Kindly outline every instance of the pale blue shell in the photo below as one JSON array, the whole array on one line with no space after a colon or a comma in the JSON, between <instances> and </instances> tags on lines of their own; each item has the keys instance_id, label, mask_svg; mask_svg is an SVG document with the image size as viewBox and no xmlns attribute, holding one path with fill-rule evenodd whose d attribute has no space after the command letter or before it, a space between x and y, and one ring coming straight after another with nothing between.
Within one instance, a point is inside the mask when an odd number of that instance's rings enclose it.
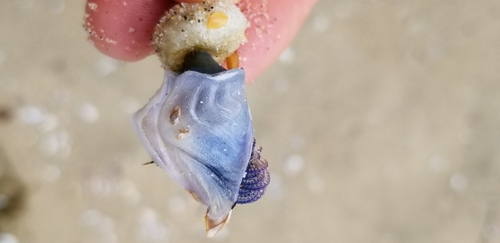
<instances>
[{"instance_id":1,"label":"pale blue shell","mask_svg":"<svg viewBox=\"0 0 500 243\"><path fill-rule=\"evenodd\" d=\"M257 200L263 193L269 181L269 175L265 161L265 174L260 173L258 177L266 179L264 188L262 183L256 186L257 192L251 195L252 199L238 200L240 186L248 168L254 167L248 165L252 154L254 137L251 117L245 94L244 73L243 69L234 69L215 74L205 74L193 71L187 71L179 75L170 71L166 72L165 78L162 86L144 107L134 115L134 122L136 130L146 148L156 164L168 172L174 179L178 183L187 190L197 195L202 202L209 208L207 216L213 219L220 219L226 217L236 202L246 203ZM256 173L249 173L247 178L247 182L252 174L255 178ZM175 109L181 111L176 114Z\"/></svg>"}]
</instances>

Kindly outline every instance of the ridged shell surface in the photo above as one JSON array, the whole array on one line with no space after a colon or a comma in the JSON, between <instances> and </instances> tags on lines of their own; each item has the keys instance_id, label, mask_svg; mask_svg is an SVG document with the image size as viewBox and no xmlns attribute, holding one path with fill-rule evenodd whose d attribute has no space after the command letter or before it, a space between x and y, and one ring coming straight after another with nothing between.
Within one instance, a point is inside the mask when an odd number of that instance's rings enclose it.
<instances>
[{"instance_id":1,"label":"ridged shell surface","mask_svg":"<svg viewBox=\"0 0 500 243\"><path fill-rule=\"evenodd\" d=\"M167 70L162 86L144 107L134 115L134 125L144 145L156 164L168 172L176 182L190 192L209 208L207 216L213 219L220 219L226 217L237 200L241 183L249 162L253 147L253 129L250 112L246 100L244 79L244 72L240 69L234 69L211 75L192 71L187 71L179 75Z\"/></svg>"},{"instance_id":2,"label":"ridged shell surface","mask_svg":"<svg viewBox=\"0 0 500 243\"><path fill-rule=\"evenodd\" d=\"M260 199L264 194L270 182L270 173L268 167L268 162L260 156L262 149L261 147L256 147L255 140L253 146L253 151L244 177L241 183L238 198L236 204L245 204L254 202Z\"/></svg>"}]
</instances>

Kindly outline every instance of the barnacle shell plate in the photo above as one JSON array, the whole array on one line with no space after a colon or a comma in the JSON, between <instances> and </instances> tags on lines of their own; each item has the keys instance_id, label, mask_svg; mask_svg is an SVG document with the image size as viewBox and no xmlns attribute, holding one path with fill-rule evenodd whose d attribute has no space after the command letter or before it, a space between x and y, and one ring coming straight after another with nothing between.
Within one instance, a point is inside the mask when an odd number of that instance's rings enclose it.
<instances>
[{"instance_id":1,"label":"barnacle shell plate","mask_svg":"<svg viewBox=\"0 0 500 243\"><path fill-rule=\"evenodd\" d=\"M207 217L216 222L225 221L238 198L239 188L245 173L252 151L253 135L253 128L250 113L245 96L244 73L242 69L234 69L211 75L192 71L187 71L179 75L167 70L162 86L145 106L135 114L133 119L136 130L146 148L156 164L168 172L176 182L190 192L208 207Z\"/></svg>"}]
</instances>

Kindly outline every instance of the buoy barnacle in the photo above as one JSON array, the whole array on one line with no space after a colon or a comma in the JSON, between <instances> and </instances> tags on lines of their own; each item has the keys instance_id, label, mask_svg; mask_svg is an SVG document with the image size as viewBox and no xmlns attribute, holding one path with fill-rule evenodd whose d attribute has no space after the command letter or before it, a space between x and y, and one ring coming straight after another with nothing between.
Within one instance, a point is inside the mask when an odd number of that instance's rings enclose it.
<instances>
[{"instance_id":1,"label":"buoy barnacle","mask_svg":"<svg viewBox=\"0 0 500 243\"><path fill-rule=\"evenodd\" d=\"M166 71L162 86L142 109L135 113L133 120L136 131L156 165L163 169L198 201L207 206L207 212L205 217L206 231L208 237L215 235L229 220L233 207L237 204L251 203L261 198L270 182L270 175L267 161L260 156L262 148L255 145L254 131L245 91L245 71L239 67L239 58L236 51L246 39L245 33L248 23L241 11L234 4L234 0L212 0L201 3L181 3L169 10L157 25L154 35L156 51ZM228 70L219 65L225 60Z\"/></svg>"},{"instance_id":2,"label":"buoy barnacle","mask_svg":"<svg viewBox=\"0 0 500 243\"><path fill-rule=\"evenodd\" d=\"M245 74L242 68L227 70L222 67L205 51L195 51L186 55L180 73L167 70L161 87L145 106L134 115L134 125L144 145L156 164L169 173L174 180L192 194L194 198L208 207L206 216L207 236L212 236L222 228L229 218L234 205L254 202L263 195L270 180L267 161L260 157L261 147L256 147L251 117L245 93Z\"/></svg>"}]
</instances>

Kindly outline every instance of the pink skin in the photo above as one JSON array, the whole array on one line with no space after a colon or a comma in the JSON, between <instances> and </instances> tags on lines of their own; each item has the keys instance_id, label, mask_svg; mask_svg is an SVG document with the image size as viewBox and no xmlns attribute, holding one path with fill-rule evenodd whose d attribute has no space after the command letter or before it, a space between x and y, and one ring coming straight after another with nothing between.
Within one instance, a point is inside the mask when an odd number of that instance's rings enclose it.
<instances>
[{"instance_id":1,"label":"pink skin","mask_svg":"<svg viewBox=\"0 0 500 243\"><path fill-rule=\"evenodd\" d=\"M169 0L89 0L86 9L87 14L85 26L91 33L90 38L97 49L106 55L122 61L138 61L152 54L154 49L151 43L154 27L165 11L177 2ZM239 48L238 52L240 56L240 66L246 70L247 82L252 81L275 60L291 41L299 29L302 23L312 8L316 0L241 0L238 5L249 20L251 25L247 32L248 41ZM201 2L204 0L180 0L179 2ZM267 5L263 10L258 6Z\"/></svg>"}]
</instances>

